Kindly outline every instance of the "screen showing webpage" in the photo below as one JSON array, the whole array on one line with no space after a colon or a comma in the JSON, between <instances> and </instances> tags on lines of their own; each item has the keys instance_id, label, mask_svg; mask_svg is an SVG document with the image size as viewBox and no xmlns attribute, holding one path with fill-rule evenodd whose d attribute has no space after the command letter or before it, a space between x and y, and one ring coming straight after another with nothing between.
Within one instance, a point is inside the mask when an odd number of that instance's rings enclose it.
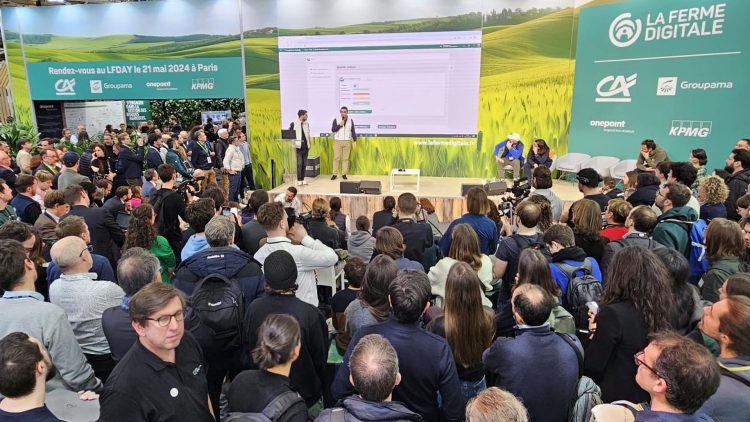
<instances>
[{"instance_id":1,"label":"screen showing webpage","mask_svg":"<svg viewBox=\"0 0 750 422\"><path fill-rule=\"evenodd\" d=\"M282 118L285 127L297 118L298 109L308 110L310 129L313 136L330 136L333 119L338 116L340 107L347 107L358 136L407 137L477 137L481 48L481 31L455 31L449 32L299 36L278 37Z\"/></svg>"}]
</instances>

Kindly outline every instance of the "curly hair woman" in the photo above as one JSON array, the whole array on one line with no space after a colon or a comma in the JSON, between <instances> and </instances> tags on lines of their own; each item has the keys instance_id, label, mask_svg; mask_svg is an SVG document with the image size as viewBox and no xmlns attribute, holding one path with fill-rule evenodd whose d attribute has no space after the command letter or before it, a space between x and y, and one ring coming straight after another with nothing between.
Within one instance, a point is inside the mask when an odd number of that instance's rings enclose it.
<instances>
[{"instance_id":1,"label":"curly hair woman","mask_svg":"<svg viewBox=\"0 0 750 422\"><path fill-rule=\"evenodd\" d=\"M726 218L727 214L726 208L724 204L729 195L729 190L723 179L717 176L710 176L702 179L698 185L697 190L697 198L700 203L700 219L704 219L708 222L715 218Z\"/></svg>"},{"instance_id":2,"label":"curly hair woman","mask_svg":"<svg viewBox=\"0 0 750 422\"><path fill-rule=\"evenodd\" d=\"M123 247L123 251L133 247L140 247L150 251L158 258L161 265L161 278L163 283L170 283L170 274L176 265L176 261L175 256L167 240L162 236L157 235L155 224L156 214L153 207L149 204L142 204L133 210L128 226L125 243Z\"/></svg>"}]
</instances>

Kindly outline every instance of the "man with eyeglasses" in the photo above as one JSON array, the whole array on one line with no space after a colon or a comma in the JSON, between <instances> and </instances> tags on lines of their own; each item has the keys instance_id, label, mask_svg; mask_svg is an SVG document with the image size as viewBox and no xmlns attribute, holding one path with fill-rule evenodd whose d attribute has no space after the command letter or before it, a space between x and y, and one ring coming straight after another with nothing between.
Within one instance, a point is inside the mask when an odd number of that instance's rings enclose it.
<instances>
[{"instance_id":1,"label":"man with eyeglasses","mask_svg":"<svg viewBox=\"0 0 750 422\"><path fill-rule=\"evenodd\" d=\"M0 301L0 337L16 331L23 332L40 340L46 347L52 360L58 368L54 378L47 383L47 391L64 388L74 391L91 390L98 392L102 385L84 356L64 312L59 306L43 301L43 296L34 290L34 284L37 277L36 265L28 258L28 252L18 240L0 240L0 289L5 291Z\"/></svg>"},{"instance_id":2,"label":"man with eyeglasses","mask_svg":"<svg viewBox=\"0 0 750 422\"><path fill-rule=\"evenodd\" d=\"M89 272L94 262L89 247L84 240L76 236L60 238L51 248L51 256L53 261L62 271L60 278L50 286L50 301L63 309L85 356L98 378L105 382L116 364L112 358L110 348L102 328L102 314L106 309L120 304L124 295L123 290L116 284L108 281L98 280L97 274Z\"/></svg>"},{"instance_id":3,"label":"man with eyeglasses","mask_svg":"<svg viewBox=\"0 0 750 422\"><path fill-rule=\"evenodd\" d=\"M705 401L715 393L719 385L719 368L709 351L703 346L687 338L671 332L664 332L653 335L649 344L645 349L635 354L634 358L637 369L636 378L638 385L650 395L650 402L638 404L622 401L609 405L596 406L593 410L594 421L610 421L614 412L624 412L617 406L622 406L631 411L636 422L707 422L712 420L706 415L698 411Z\"/></svg>"},{"instance_id":4,"label":"man with eyeglasses","mask_svg":"<svg viewBox=\"0 0 750 422\"><path fill-rule=\"evenodd\" d=\"M189 332L185 332L185 297L173 286L161 283L149 283L131 297L129 304L129 312L138 340L119 362L106 383L100 399L101 409L101 420L110 422L159 421L202 422L215 420L209 403L205 361L199 344Z\"/></svg>"}]
</instances>

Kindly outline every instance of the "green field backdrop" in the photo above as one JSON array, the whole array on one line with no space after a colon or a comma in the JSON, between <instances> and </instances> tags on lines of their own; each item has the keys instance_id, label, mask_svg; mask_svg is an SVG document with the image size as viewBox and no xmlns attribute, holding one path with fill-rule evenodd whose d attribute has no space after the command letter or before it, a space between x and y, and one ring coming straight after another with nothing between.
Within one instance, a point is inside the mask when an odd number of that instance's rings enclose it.
<instances>
[{"instance_id":1,"label":"green field backdrop","mask_svg":"<svg viewBox=\"0 0 750 422\"><path fill-rule=\"evenodd\" d=\"M475 144L468 146L445 145L435 146L418 145L420 138L362 138L352 154L350 173L364 175L385 175L394 167L420 168L424 176L489 177L495 176L495 164L491 155L495 144L511 132L521 133L527 148L535 138L544 138L558 156L567 152L571 107L577 10L573 7L524 11L513 9L508 16L503 4L513 2L497 0L498 8L452 16L371 23L329 28L288 29L278 28L275 15L267 17L268 24L261 28L243 28L243 36L192 35L176 37L163 36L116 35L97 37L69 37L50 35L23 35L23 49L27 63L42 62L163 59L238 56L244 49L246 104L256 183L266 188L271 186L271 159L276 163L275 183L279 183L282 169L289 161L287 148L278 140L280 128L291 122L281 122L277 44L277 35L295 35L462 30L483 30L478 136ZM20 42L12 11L3 8L3 24L16 113L19 119L31 121L30 101ZM315 138L311 155L321 155L321 173L331 173L331 139ZM244 94L239 88L237 98ZM399 7L398 1L389 7Z\"/></svg>"}]
</instances>

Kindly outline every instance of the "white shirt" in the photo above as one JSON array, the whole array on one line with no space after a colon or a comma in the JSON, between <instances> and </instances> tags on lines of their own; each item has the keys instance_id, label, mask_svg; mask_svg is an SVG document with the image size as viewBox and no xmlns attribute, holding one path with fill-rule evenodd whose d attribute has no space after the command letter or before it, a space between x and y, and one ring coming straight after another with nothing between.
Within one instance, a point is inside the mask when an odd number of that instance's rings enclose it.
<instances>
[{"instance_id":1,"label":"white shirt","mask_svg":"<svg viewBox=\"0 0 750 422\"><path fill-rule=\"evenodd\" d=\"M334 137L335 140L348 140L352 139L351 132L352 124L352 120L349 118L347 118L346 123L341 129L335 132ZM337 119L337 124L340 125L342 120L340 116Z\"/></svg>"},{"instance_id":2,"label":"white shirt","mask_svg":"<svg viewBox=\"0 0 750 422\"><path fill-rule=\"evenodd\" d=\"M243 170L245 163L243 155L238 146L230 144L227 149L225 155L223 162L223 166L227 169L239 172Z\"/></svg>"},{"instance_id":3,"label":"white shirt","mask_svg":"<svg viewBox=\"0 0 750 422\"><path fill-rule=\"evenodd\" d=\"M316 270L328 269L334 266L339 259L334 250L308 235L303 238L301 245L294 245L288 237L268 237L265 245L260 248L253 257L262 265L267 257L274 251L283 250L289 252L294 259L298 269L296 296L301 300L317 307L319 303L317 295Z\"/></svg>"},{"instance_id":4,"label":"white shirt","mask_svg":"<svg viewBox=\"0 0 750 422\"><path fill-rule=\"evenodd\" d=\"M300 201L296 195L291 201L286 201L286 192L283 192L275 197L274 201L282 203L284 208L294 208L296 216L299 216L302 212L302 205Z\"/></svg>"}]
</instances>

